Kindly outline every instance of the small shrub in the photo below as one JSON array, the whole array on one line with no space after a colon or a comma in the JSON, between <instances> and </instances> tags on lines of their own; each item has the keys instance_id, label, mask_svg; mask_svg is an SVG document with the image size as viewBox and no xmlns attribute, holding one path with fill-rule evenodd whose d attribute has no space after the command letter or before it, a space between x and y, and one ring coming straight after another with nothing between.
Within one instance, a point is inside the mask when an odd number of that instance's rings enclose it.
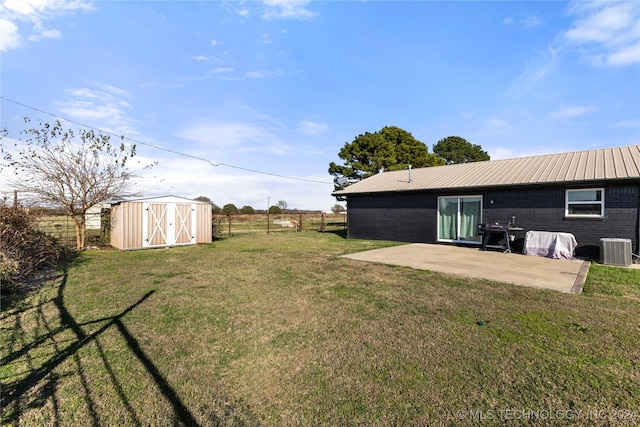
<instances>
[{"instance_id":1,"label":"small shrub","mask_svg":"<svg viewBox=\"0 0 640 427\"><path fill-rule=\"evenodd\" d=\"M219 218L213 218L212 223L212 240L217 240L221 239L223 230L223 220Z\"/></svg>"},{"instance_id":2,"label":"small shrub","mask_svg":"<svg viewBox=\"0 0 640 427\"><path fill-rule=\"evenodd\" d=\"M8 294L16 290L20 283L26 280L40 268L60 260L65 253L65 249L59 244L55 238L38 229L35 216L20 208L0 206L0 290L2 294Z\"/></svg>"}]
</instances>

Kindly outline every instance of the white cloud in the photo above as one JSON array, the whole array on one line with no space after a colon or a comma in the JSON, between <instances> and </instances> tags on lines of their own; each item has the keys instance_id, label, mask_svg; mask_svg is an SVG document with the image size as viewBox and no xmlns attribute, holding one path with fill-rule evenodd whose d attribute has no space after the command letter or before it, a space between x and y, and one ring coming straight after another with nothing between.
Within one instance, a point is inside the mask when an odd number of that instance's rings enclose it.
<instances>
[{"instance_id":1,"label":"white cloud","mask_svg":"<svg viewBox=\"0 0 640 427\"><path fill-rule=\"evenodd\" d=\"M229 67L217 67L207 71L205 74L197 76L188 76L179 78L178 80L184 82L195 82L209 79L213 78L233 80L235 79L220 77L220 74L224 74L233 72L235 68Z\"/></svg>"},{"instance_id":2,"label":"white cloud","mask_svg":"<svg viewBox=\"0 0 640 427\"><path fill-rule=\"evenodd\" d=\"M305 7L311 2L308 0L297 1L293 0L264 0L263 3L265 7L265 10L262 16L263 18L268 20L273 19L296 19L303 20L310 19L316 16L316 12L310 11Z\"/></svg>"},{"instance_id":3,"label":"white cloud","mask_svg":"<svg viewBox=\"0 0 640 427\"><path fill-rule=\"evenodd\" d=\"M553 71L558 61L558 55L569 50L577 50L589 64L596 67L617 66L625 66L640 63L640 2L618 1L605 1L597 2L573 1L568 10L569 15L575 17L574 21L570 29L560 33L554 41L549 44L545 52L540 51L533 60L526 64L524 71L513 83L506 93L517 96L525 95L550 73ZM520 22L521 25L537 25L541 22L535 15ZM508 17L504 22L508 24L513 23L513 18Z\"/></svg>"},{"instance_id":4,"label":"white cloud","mask_svg":"<svg viewBox=\"0 0 640 427\"><path fill-rule=\"evenodd\" d=\"M21 38L18 31L18 27L12 22L8 20L0 18L0 53L17 47L20 45Z\"/></svg>"},{"instance_id":5,"label":"white cloud","mask_svg":"<svg viewBox=\"0 0 640 427\"><path fill-rule=\"evenodd\" d=\"M60 31L58 30L43 30L38 34L34 34L29 37L30 42L31 41L38 41L41 39L47 39L45 38L54 39L61 39L62 35Z\"/></svg>"},{"instance_id":6,"label":"white cloud","mask_svg":"<svg viewBox=\"0 0 640 427\"><path fill-rule=\"evenodd\" d=\"M571 13L577 15L576 21L572 29L568 30L565 34L566 38L577 43L586 42L611 43L622 37L628 37L630 34L625 35L621 33L629 29L633 25L637 11L637 7L631 2L622 3L616 2L601 2L601 3L585 5L581 4L574 4Z\"/></svg>"},{"instance_id":7,"label":"white cloud","mask_svg":"<svg viewBox=\"0 0 640 427\"><path fill-rule=\"evenodd\" d=\"M60 111L66 116L72 119L90 123L84 124L93 124L106 131L129 136L138 134L131 125L134 121L127 116L127 111L133 107L125 100L129 95L128 91L107 84L96 84L94 88L71 88L66 91L68 99L56 103Z\"/></svg>"},{"instance_id":8,"label":"white cloud","mask_svg":"<svg viewBox=\"0 0 640 427\"><path fill-rule=\"evenodd\" d=\"M233 153L245 153L252 152L272 154L277 156L303 154L318 154L318 149L299 141L292 130L278 120L272 117L246 107L242 107L235 113L234 117L241 116L244 120L214 121L207 119L200 119L182 127L174 136L191 142L195 142L198 149L205 153L207 158L211 156L222 156L226 158ZM317 135L328 128L324 125L309 121L304 121L297 124L296 131L304 130L309 134Z\"/></svg>"},{"instance_id":9,"label":"white cloud","mask_svg":"<svg viewBox=\"0 0 640 427\"><path fill-rule=\"evenodd\" d=\"M96 84L97 87L108 94L108 96L116 96L125 98L130 96L130 92L124 89L118 88L114 86L106 84Z\"/></svg>"},{"instance_id":10,"label":"white cloud","mask_svg":"<svg viewBox=\"0 0 640 427\"><path fill-rule=\"evenodd\" d=\"M234 71L234 68L230 67L219 67L208 71L211 73L215 74L222 73L226 73Z\"/></svg>"},{"instance_id":11,"label":"white cloud","mask_svg":"<svg viewBox=\"0 0 640 427\"><path fill-rule=\"evenodd\" d=\"M530 15L523 19L519 20L517 26L523 29L528 29L533 28L540 25L543 22L535 15ZM511 16L504 18L503 23L505 25L512 25L517 21Z\"/></svg>"},{"instance_id":12,"label":"white cloud","mask_svg":"<svg viewBox=\"0 0 640 427\"><path fill-rule=\"evenodd\" d=\"M232 149L236 151L273 151L269 147L282 145L273 130L266 127L264 125L244 122L213 123L203 122L188 126L177 133L176 136L191 141L195 142L209 149L220 151Z\"/></svg>"},{"instance_id":13,"label":"white cloud","mask_svg":"<svg viewBox=\"0 0 640 427\"><path fill-rule=\"evenodd\" d=\"M209 62L220 63L223 61L219 58L214 56L196 55L198 56L191 56L190 58L198 62Z\"/></svg>"},{"instance_id":14,"label":"white cloud","mask_svg":"<svg viewBox=\"0 0 640 427\"><path fill-rule=\"evenodd\" d=\"M281 72L271 71L249 71L238 75L228 76L227 75L223 76L218 76L218 80L236 81L253 79L270 78L275 78L281 76L282 74Z\"/></svg>"},{"instance_id":15,"label":"white cloud","mask_svg":"<svg viewBox=\"0 0 640 427\"><path fill-rule=\"evenodd\" d=\"M542 22L536 15L532 15L527 17L520 21L520 24L521 28L528 29L533 28L539 26Z\"/></svg>"},{"instance_id":16,"label":"white cloud","mask_svg":"<svg viewBox=\"0 0 640 427\"><path fill-rule=\"evenodd\" d=\"M640 62L640 40L636 43L618 49L614 52L607 56L606 65L618 66L622 66L629 65Z\"/></svg>"},{"instance_id":17,"label":"white cloud","mask_svg":"<svg viewBox=\"0 0 640 427\"><path fill-rule=\"evenodd\" d=\"M265 75L261 72L248 72L244 73L244 78L251 79L261 78Z\"/></svg>"},{"instance_id":18,"label":"white cloud","mask_svg":"<svg viewBox=\"0 0 640 427\"><path fill-rule=\"evenodd\" d=\"M574 2L569 12L576 17L573 27L563 34L564 39L570 44L582 48L587 59L593 66L622 66L640 63L640 2Z\"/></svg>"},{"instance_id":19,"label":"white cloud","mask_svg":"<svg viewBox=\"0 0 640 427\"><path fill-rule=\"evenodd\" d=\"M563 106L551 114L552 117L558 119L566 119L580 116L594 112L596 110L594 107L580 106Z\"/></svg>"},{"instance_id":20,"label":"white cloud","mask_svg":"<svg viewBox=\"0 0 640 427\"><path fill-rule=\"evenodd\" d=\"M312 136L316 136L326 132L328 130L328 126L324 124L311 121L305 120L298 123L297 128L298 132L308 135Z\"/></svg>"},{"instance_id":21,"label":"white cloud","mask_svg":"<svg viewBox=\"0 0 640 427\"><path fill-rule=\"evenodd\" d=\"M93 10L93 5L89 2L81 0L5 0L1 6L2 12L19 16L40 16L49 13L55 13L59 11Z\"/></svg>"},{"instance_id":22,"label":"white cloud","mask_svg":"<svg viewBox=\"0 0 640 427\"><path fill-rule=\"evenodd\" d=\"M34 42L47 38L62 38L62 33L58 30L45 28L45 22L53 19L60 15L72 13L79 11L90 11L95 10L91 2L76 0L5 0L0 6L0 52L19 47L23 32L28 32L27 39ZM20 23L32 24L30 29L20 28Z\"/></svg>"},{"instance_id":23,"label":"white cloud","mask_svg":"<svg viewBox=\"0 0 640 427\"><path fill-rule=\"evenodd\" d=\"M640 129L640 119L630 119L632 120L627 120L618 122L611 125L610 127L617 128L636 128Z\"/></svg>"},{"instance_id":24,"label":"white cloud","mask_svg":"<svg viewBox=\"0 0 640 427\"><path fill-rule=\"evenodd\" d=\"M489 125L494 128L500 128L504 127L508 125L508 123L506 120L498 118L490 118L488 122Z\"/></svg>"},{"instance_id":25,"label":"white cloud","mask_svg":"<svg viewBox=\"0 0 640 427\"><path fill-rule=\"evenodd\" d=\"M519 96L526 94L540 81L549 73L551 72L556 65L557 61L557 50L550 46L549 45L546 51L539 51L536 58L531 62L525 64L525 71L519 75L508 90L508 94Z\"/></svg>"}]
</instances>

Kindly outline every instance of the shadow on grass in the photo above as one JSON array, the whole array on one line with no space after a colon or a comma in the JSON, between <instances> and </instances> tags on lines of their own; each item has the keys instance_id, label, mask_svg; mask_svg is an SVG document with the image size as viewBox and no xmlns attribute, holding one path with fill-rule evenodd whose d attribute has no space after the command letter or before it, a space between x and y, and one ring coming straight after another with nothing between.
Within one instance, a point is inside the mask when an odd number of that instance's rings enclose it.
<instances>
[{"instance_id":1,"label":"shadow on grass","mask_svg":"<svg viewBox=\"0 0 640 427\"><path fill-rule=\"evenodd\" d=\"M177 394L122 321L123 317L134 310L152 296L155 291L149 291L128 307L116 315L79 324L65 306L64 295L68 274L66 270L60 277L61 281L54 298L31 306L17 307L17 311L3 313L3 320L7 321L11 315L12 331L0 363L2 367L19 360L26 360L27 373L22 372L17 380L2 383L2 399L3 417L8 417L7 422L17 421L25 410L44 407L50 401L55 425L61 425L58 391L57 390L62 376L76 376L81 384L80 392L86 405L88 415L93 426L100 426L100 418L85 373L79 353L81 349L91 343L95 344L101 361L124 409L129 416L131 424L138 426L143 425L124 392L120 382L107 358L98 337L111 327L115 327L127 344L128 348L149 374L161 394L172 408L174 425L196 426L200 425L194 416ZM43 333L29 342L27 338L34 335L22 325L21 314L27 309L36 309L35 315L38 327ZM52 302L57 309L60 322L60 326L52 327L43 310L43 306ZM55 350L42 357L32 357L31 351L48 344ZM75 368L74 372L63 374L57 373L56 368L68 360L72 361ZM88 334L83 330L83 326L107 322L94 332ZM224 424L221 420L211 413L208 417L212 425ZM70 330L73 334L73 339L62 339L57 335Z\"/></svg>"},{"instance_id":2,"label":"shadow on grass","mask_svg":"<svg viewBox=\"0 0 640 427\"><path fill-rule=\"evenodd\" d=\"M336 235L344 239L348 238L347 237L347 231L346 229L342 229L340 230L326 230L321 232L326 233L331 233Z\"/></svg>"}]
</instances>

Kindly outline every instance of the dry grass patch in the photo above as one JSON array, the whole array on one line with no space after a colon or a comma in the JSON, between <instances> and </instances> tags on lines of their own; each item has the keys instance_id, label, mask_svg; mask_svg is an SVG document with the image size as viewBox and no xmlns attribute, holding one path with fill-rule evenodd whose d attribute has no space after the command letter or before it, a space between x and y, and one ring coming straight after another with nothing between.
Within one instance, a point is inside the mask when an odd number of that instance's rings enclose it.
<instances>
[{"instance_id":1,"label":"dry grass patch","mask_svg":"<svg viewBox=\"0 0 640 427\"><path fill-rule=\"evenodd\" d=\"M3 422L60 425L72 423L108 425L362 425L453 424L460 410L521 409L638 409L640 378L635 362L640 356L638 284L605 283L617 292L597 292L603 281L597 266L580 296L343 259L339 255L383 246L391 243L346 240L332 233L307 233L238 237L203 246L131 252L88 252L61 277L35 294L2 309L2 344ZM573 420L571 424L590 424L587 418Z\"/></svg>"}]
</instances>

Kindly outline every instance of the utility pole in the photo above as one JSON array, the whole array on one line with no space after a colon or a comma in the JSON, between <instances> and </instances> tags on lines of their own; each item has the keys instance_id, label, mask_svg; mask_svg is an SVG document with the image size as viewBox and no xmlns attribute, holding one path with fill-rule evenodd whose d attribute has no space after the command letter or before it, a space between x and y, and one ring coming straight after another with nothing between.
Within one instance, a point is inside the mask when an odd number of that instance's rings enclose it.
<instances>
[{"instance_id":1,"label":"utility pole","mask_svg":"<svg viewBox=\"0 0 640 427\"><path fill-rule=\"evenodd\" d=\"M270 215L269 217L270 199L272 197L267 197L267 202L268 200L267 207L267 233L269 236L270 230Z\"/></svg>"}]
</instances>

